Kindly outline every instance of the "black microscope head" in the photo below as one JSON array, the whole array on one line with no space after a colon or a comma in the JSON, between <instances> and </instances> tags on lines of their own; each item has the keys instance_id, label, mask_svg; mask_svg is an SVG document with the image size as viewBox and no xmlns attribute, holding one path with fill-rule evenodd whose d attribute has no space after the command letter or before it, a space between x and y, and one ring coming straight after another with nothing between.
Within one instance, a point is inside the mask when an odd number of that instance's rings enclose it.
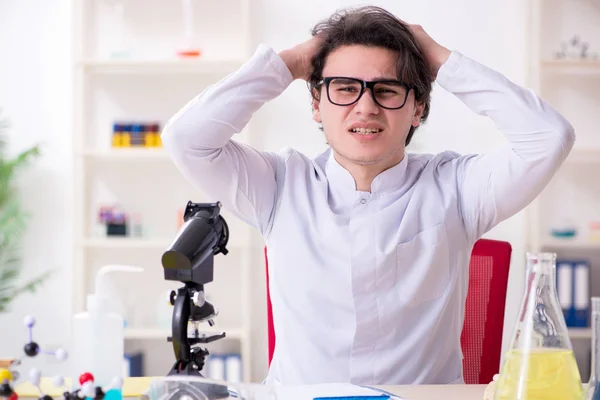
<instances>
[{"instance_id":1,"label":"black microscope head","mask_svg":"<svg viewBox=\"0 0 600 400\"><path fill-rule=\"evenodd\" d=\"M227 254L226 246L229 236L229 228L220 213L221 203L196 203L188 202L184 216L184 222L173 242L162 256L162 263L164 270L164 276L166 280L179 281L188 284L202 285L213 281L214 269L213 256L219 253Z\"/></svg>"}]
</instances>

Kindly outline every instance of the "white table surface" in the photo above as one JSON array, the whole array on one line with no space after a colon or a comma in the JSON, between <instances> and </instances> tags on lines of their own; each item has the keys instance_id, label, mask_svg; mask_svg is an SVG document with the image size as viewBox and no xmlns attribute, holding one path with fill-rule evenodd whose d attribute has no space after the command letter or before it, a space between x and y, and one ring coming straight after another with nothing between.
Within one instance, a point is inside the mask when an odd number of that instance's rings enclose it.
<instances>
[{"instance_id":1,"label":"white table surface","mask_svg":"<svg viewBox=\"0 0 600 400\"><path fill-rule=\"evenodd\" d=\"M398 386L378 386L376 387L402 397L407 400L482 400L486 385L400 385ZM124 399L139 399L139 393L143 393L147 389L151 378L126 378L124 389ZM19 400L38 400L38 392L28 383L24 383L18 388L20 393ZM50 394L59 398L60 391L53 387L50 378L42 378L42 387L46 394Z\"/></svg>"},{"instance_id":2,"label":"white table surface","mask_svg":"<svg viewBox=\"0 0 600 400\"><path fill-rule=\"evenodd\" d=\"M482 400L486 385L412 385L408 386L381 386L380 388L409 400Z\"/></svg>"}]
</instances>

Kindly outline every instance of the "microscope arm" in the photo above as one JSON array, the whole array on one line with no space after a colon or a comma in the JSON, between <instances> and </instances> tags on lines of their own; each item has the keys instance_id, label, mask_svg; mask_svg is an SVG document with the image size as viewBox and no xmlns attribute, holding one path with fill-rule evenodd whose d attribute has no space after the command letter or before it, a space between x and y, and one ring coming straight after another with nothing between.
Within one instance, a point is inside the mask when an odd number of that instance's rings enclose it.
<instances>
[{"instance_id":1,"label":"microscope arm","mask_svg":"<svg viewBox=\"0 0 600 400\"><path fill-rule=\"evenodd\" d=\"M179 368L184 368L190 361L190 345L187 340L188 336L187 329L190 317L191 303L187 287L183 287L178 289L177 295L175 301L172 322L172 338L174 351L176 360L180 363Z\"/></svg>"}]
</instances>

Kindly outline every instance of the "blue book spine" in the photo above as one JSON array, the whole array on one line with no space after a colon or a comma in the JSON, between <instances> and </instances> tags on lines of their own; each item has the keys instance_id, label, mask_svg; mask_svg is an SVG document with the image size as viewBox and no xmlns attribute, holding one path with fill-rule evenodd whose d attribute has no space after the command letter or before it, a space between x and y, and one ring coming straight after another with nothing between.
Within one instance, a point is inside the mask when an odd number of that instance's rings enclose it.
<instances>
[{"instance_id":1,"label":"blue book spine","mask_svg":"<svg viewBox=\"0 0 600 400\"><path fill-rule=\"evenodd\" d=\"M590 263L586 260L580 260L573 263L574 273L573 280L574 278L574 309L573 326L578 327L589 327L590 305Z\"/></svg>"},{"instance_id":2,"label":"blue book spine","mask_svg":"<svg viewBox=\"0 0 600 400\"><path fill-rule=\"evenodd\" d=\"M573 321L573 289L574 285L573 278L573 265L570 261L564 260L557 260L557 271L556 275L557 281L557 293L567 326L571 328Z\"/></svg>"}]
</instances>

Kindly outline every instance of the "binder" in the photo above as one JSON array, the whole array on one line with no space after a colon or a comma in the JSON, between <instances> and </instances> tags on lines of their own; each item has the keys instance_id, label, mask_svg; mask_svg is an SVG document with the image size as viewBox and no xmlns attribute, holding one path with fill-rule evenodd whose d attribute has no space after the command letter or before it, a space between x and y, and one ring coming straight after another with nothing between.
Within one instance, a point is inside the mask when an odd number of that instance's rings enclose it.
<instances>
[{"instance_id":1,"label":"binder","mask_svg":"<svg viewBox=\"0 0 600 400\"><path fill-rule=\"evenodd\" d=\"M563 311L567 327L576 327L581 328L589 326L590 304L590 261L583 259L579 260L557 260L557 293L561 307Z\"/></svg>"},{"instance_id":2,"label":"binder","mask_svg":"<svg viewBox=\"0 0 600 400\"><path fill-rule=\"evenodd\" d=\"M241 358L240 354L230 354L226 356L225 361L226 381L234 383L238 383L242 382L242 371Z\"/></svg>"},{"instance_id":3,"label":"binder","mask_svg":"<svg viewBox=\"0 0 600 400\"><path fill-rule=\"evenodd\" d=\"M143 361L144 356L140 351L135 353L126 353L124 356L123 372L123 377L140 377L144 376Z\"/></svg>"},{"instance_id":4,"label":"binder","mask_svg":"<svg viewBox=\"0 0 600 400\"><path fill-rule=\"evenodd\" d=\"M588 325L590 310L590 263L586 260L580 260L573 263L574 273L574 304L573 327L587 327Z\"/></svg>"},{"instance_id":5,"label":"binder","mask_svg":"<svg viewBox=\"0 0 600 400\"><path fill-rule=\"evenodd\" d=\"M225 365L223 356L214 354L211 354L206 361L207 374L208 378L218 380L225 380L226 375L225 372Z\"/></svg>"},{"instance_id":6,"label":"binder","mask_svg":"<svg viewBox=\"0 0 600 400\"><path fill-rule=\"evenodd\" d=\"M228 354L210 354L206 362L207 377L211 379L227 381L233 383L237 383L242 382L242 372L241 355L237 353L232 353Z\"/></svg>"},{"instance_id":7,"label":"binder","mask_svg":"<svg viewBox=\"0 0 600 400\"><path fill-rule=\"evenodd\" d=\"M574 285L573 280L573 268L571 262L564 260L557 260L557 270L556 277L557 293L567 326L572 326L573 316L573 289Z\"/></svg>"}]
</instances>

